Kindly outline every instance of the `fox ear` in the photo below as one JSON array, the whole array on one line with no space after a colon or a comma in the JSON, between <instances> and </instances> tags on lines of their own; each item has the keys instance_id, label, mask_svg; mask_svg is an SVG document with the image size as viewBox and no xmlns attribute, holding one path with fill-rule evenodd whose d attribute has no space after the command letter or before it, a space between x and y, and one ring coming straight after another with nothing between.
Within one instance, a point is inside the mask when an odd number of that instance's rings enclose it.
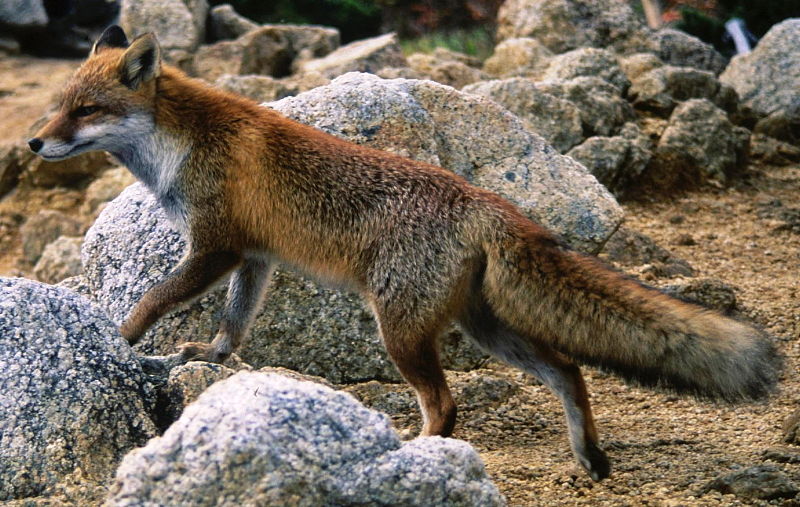
<instances>
[{"instance_id":1,"label":"fox ear","mask_svg":"<svg viewBox=\"0 0 800 507\"><path fill-rule=\"evenodd\" d=\"M105 29L105 30L93 46L90 55L93 56L104 48L112 47L115 48L128 48L128 43L127 38L122 28L116 25L112 25Z\"/></svg>"},{"instance_id":2,"label":"fox ear","mask_svg":"<svg viewBox=\"0 0 800 507\"><path fill-rule=\"evenodd\" d=\"M157 39L153 33L147 33L135 39L130 45L123 55L121 67L121 78L123 83L132 90L136 90L143 84L155 78L160 74L161 58L161 51Z\"/></svg>"}]
</instances>

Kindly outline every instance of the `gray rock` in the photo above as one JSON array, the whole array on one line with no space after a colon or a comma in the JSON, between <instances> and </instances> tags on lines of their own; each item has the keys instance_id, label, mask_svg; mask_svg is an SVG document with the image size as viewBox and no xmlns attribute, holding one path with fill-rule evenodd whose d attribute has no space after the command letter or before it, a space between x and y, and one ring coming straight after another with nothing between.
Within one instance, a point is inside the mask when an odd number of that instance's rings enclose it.
<instances>
[{"instance_id":1,"label":"gray rock","mask_svg":"<svg viewBox=\"0 0 800 507\"><path fill-rule=\"evenodd\" d=\"M49 19L42 0L6 0L0 3L0 24L9 25L16 28L44 28L48 23Z\"/></svg>"},{"instance_id":2,"label":"gray rock","mask_svg":"<svg viewBox=\"0 0 800 507\"><path fill-rule=\"evenodd\" d=\"M236 371L223 365L204 362L190 362L183 365L179 365L169 370L167 380L161 391L163 422L170 424L179 418L186 406L197 400L200 395L213 384L234 375Z\"/></svg>"},{"instance_id":3,"label":"gray rock","mask_svg":"<svg viewBox=\"0 0 800 507\"><path fill-rule=\"evenodd\" d=\"M181 257L186 246L152 196L138 182L128 188L105 208L85 236L82 251L82 262L87 284L94 300L106 311L112 320L119 324L148 288L164 278ZM206 296L185 308L180 308L161 320L137 345L138 351L149 354L174 352L176 343L187 339L213 336L215 328L212 316L218 305L218 298Z\"/></svg>"},{"instance_id":4,"label":"gray rock","mask_svg":"<svg viewBox=\"0 0 800 507\"><path fill-rule=\"evenodd\" d=\"M384 67L399 67L408 66L395 34L391 33L376 37L353 42L342 47L324 57L304 61L295 66L298 73L317 72L328 78L332 78L352 71L375 73Z\"/></svg>"},{"instance_id":5,"label":"gray rock","mask_svg":"<svg viewBox=\"0 0 800 507\"><path fill-rule=\"evenodd\" d=\"M681 276L690 277L695 274L688 262L677 257L671 252L660 246L651 238L643 234L621 226L618 231L607 242L601 254L602 258L628 268L633 267L645 266L650 267L649 271L653 273L655 278ZM689 293L695 292L688 286L681 286L687 288ZM676 291L683 290L676 287Z\"/></svg>"},{"instance_id":6,"label":"gray rock","mask_svg":"<svg viewBox=\"0 0 800 507\"><path fill-rule=\"evenodd\" d=\"M57 239L46 246L33 270L33 274L38 280L46 283L55 284L67 278L79 275L82 271L81 258L81 251L82 237L76 237L62 236Z\"/></svg>"},{"instance_id":7,"label":"gray rock","mask_svg":"<svg viewBox=\"0 0 800 507\"><path fill-rule=\"evenodd\" d=\"M581 47L602 47L613 48L619 51L629 51L646 47L647 43L642 20L631 8L629 3L623 0L508 0L499 8L497 36L499 41L514 37L529 37L538 39L549 49L555 53L560 53Z\"/></svg>"},{"instance_id":8,"label":"gray rock","mask_svg":"<svg viewBox=\"0 0 800 507\"><path fill-rule=\"evenodd\" d=\"M490 98L519 117L527 129L541 136L559 152L564 153L584 139L580 111L575 105L568 101L544 92L539 88L534 80L525 78L512 78L503 80L486 81L463 87L462 92L480 95Z\"/></svg>"},{"instance_id":9,"label":"gray rock","mask_svg":"<svg viewBox=\"0 0 800 507\"><path fill-rule=\"evenodd\" d=\"M39 259L46 246L61 236L78 236L81 226L79 221L58 211L52 210L43 210L27 220L21 228L21 235L23 251L23 259L33 266Z\"/></svg>"},{"instance_id":10,"label":"gray rock","mask_svg":"<svg viewBox=\"0 0 800 507\"><path fill-rule=\"evenodd\" d=\"M117 471L117 477L108 499L109 505L174 504L211 505L271 504L318 505L503 505L504 501L487 477L477 453L467 443L435 437L423 438L402 445L386 416L366 409L350 396L318 384L297 381L271 374L242 372L212 386L159 438L127 455Z\"/></svg>"},{"instance_id":11,"label":"gray rock","mask_svg":"<svg viewBox=\"0 0 800 507\"><path fill-rule=\"evenodd\" d=\"M800 98L800 18L793 18L774 25L760 41L754 50L749 53L734 57L726 69L720 76L720 81L733 87L738 94L743 105L750 109L759 117L767 116L779 110L795 107Z\"/></svg>"},{"instance_id":12,"label":"gray rock","mask_svg":"<svg viewBox=\"0 0 800 507\"><path fill-rule=\"evenodd\" d=\"M785 498L793 498L800 492L800 488L785 474L774 465L759 465L740 470L717 478L706 484L701 490L701 494L714 490L726 494L732 494L744 499L755 500L771 500Z\"/></svg>"},{"instance_id":13,"label":"gray rock","mask_svg":"<svg viewBox=\"0 0 800 507\"><path fill-rule=\"evenodd\" d=\"M130 38L149 32L154 32L158 38L160 46L168 53L173 50L193 51L204 41L208 5L207 0L121 0L119 23Z\"/></svg>"},{"instance_id":14,"label":"gray rock","mask_svg":"<svg viewBox=\"0 0 800 507\"><path fill-rule=\"evenodd\" d=\"M636 108L654 112L665 115L669 115L678 103L691 99L707 99L716 103L720 90L720 83L711 72L704 71L689 67L677 67L669 65L665 65L641 74L634 78L628 96ZM723 96L722 103L731 99Z\"/></svg>"},{"instance_id":15,"label":"gray rock","mask_svg":"<svg viewBox=\"0 0 800 507\"><path fill-rule=\"evenodd\" d=\"M260 25L249 19L237 13L230 4L223 4L213 7L209 12L208 23L211 40L215 41L231 39L235 39L253 30L257 29Z\"/></svg>"},{"instance_id":16,"label":"gray rock","mask_svg":"<svg viewBox=\"0 0 800 507\"><path fill-rule=\"evenodd\" d=\"M556 80L560 79L567 80L582 76L593 76L598 77L616 86L624 96L630 85L629 80L618 64L614 55L606 49L588 48L580 48L556 56L549 60L549 64L541 76L541 80Z\"/></svg>"},{"instance_id":17,"label":"gray rock","mask_svg":"<svg viewBox=\"0 0 800 507\"><path fill-rule=\"evenodd\" d=\"M625 195L638 180L651 158L650 146L646 137L640 135L631 139L623 136L607 137L598 136L589 138L581 144L570 150L567 154L582 164L603 184L617 197Z\"/></svg>"},{"instance_id":18,"label":"gray rock","mask_svg":"<svg viewBox=\"0 0 800 507\"><path fill-rule=\"evenodd\" d=\"M669 28L664 28L651 34L650 39L653 43L654 52L661 60L670 65L692 67L718 75L726 68L727 60L710 45L693 36L682 31Z\"/></svg>"},{"instance_id":19,"label":"gray rock","mask_svg":"<svg viewBox=\"0 0 800 507\"><path fill-rule=\"evenodd\" d=\"M325 56L339 46L339 33L337 29L315 26L293 25L264 25L243 35L233 41L224 41L200 47L194 59L195 70L199 76L209 81L214 81L224 74L241 75L255 74L281 77L290 75L298 59Z\"/></svg>"},{"instance_id":20,"label":"gray rock","mask_svg":"<svg viewBox=\"0 0 800 507\"><path fill-rule=\"evenodd\" d=\"M705 99L692 99L676 107L654 153L653 160L648 172L666 182L663 186L692 186L711 180L724 184L745 165L750 132L732 124L724 112Z\"/></svg>"},{"instance_id":21,"label":"gray rock","mask_svg":"<svg viewBox=\"0 0 800 507\"><path fill-rule=\"evenodd\" d=\"M466 85L486 79L488 76L480 70L456 59L452 59L452 55L444 55L438 56L435 54L416 53L409 56L407 60L409 67L415 71L421 78L435 81L439 83L455 87L459 89Z\"/></svg>"},{"instance_id":22,"label":"gray rock","mask_svg":"<svg viewBox=\"0 0 800 507\"><path fill-rule=\"evenodd\" d=\"M138 361L111 322L85 299L68 290L23 279L0 279L0 501L50 495L62 480L79 469L84 481L102 483L110 477L117 463L128 450L144 443L155 434L155 426L146 414L154 400Z\"/></svg>"},{"instance_id":23,"label":"gray rock","mask_svg":"<svg viewBox=\"0 0 800 507\"><path fill-rule=\"evenodd\" d=\"M630 104L620 96L620 90L615 86L597 77L579 77L571 80L563 80L545 81L537 84L540 90L573 103L580 111L584 137L598 136L612 136L618 133L622 126L636 118L634 111Z\"/></svg>"},{"instance_id":24,"label":"gray rock","mask_svg":"<svg viewBox=\"0 0 800 507\"><path fill-rule=\"evenodd\" d=\"M553 53L535 38L507 38L495 46L493 53L484 63L483 70L488 74L495 77L505 77L526 76L535 77L540 75L547 66Z\"/></svg>"}]
</instances>

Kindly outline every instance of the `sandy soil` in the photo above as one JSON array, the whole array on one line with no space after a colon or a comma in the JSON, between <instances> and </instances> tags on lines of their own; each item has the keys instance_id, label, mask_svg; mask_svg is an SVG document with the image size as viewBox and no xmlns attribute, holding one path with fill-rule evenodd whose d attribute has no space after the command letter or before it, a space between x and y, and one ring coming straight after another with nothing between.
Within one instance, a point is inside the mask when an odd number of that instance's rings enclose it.
<instances>
[{"instance_id":1,"label":"sandy soil","mask_svg":"<svg viewBox=\"0 0 800 507\"><path fill-rule=\"evenodd\" d=\"M513 387L513 394L504 402L470 411L469 393L460 393L461 413L454 437L467 440L478 449L491 476L512 505L736 505L742 501L715 493L697 497L699 488L712 478L741 467L764 463L763 451L782 444L781 424L798 406L800 387L797 371L800 358L800 285L797 272L800 261L800 230L788 231L781 218L786 207L797 207L800 190L800 167L751 167L746 182L732 189L695 192L667 202L626 205L628 227L646 234L693 265L699 277L714 277L734 285L743 314L772 332L787 358L781 390L769 403L740 406L720 406L625 386L617 379L589 369L585 372L602 441L614 465L613 476L601 483L593 483L574 463L568 446L561 404L542 386L509 367L493 363L486 367ZM67 74L77 66L77 62L17 58L0 60L0 141L24 139L32 120L39 117ZM18 190L0 201L0 219L14 212L29 215L42 208L56 208L68 212L76 210L83 198L77 190ZM18 229L10 218L9 225L0 221L0 275L19 274L13 260L19 255ZM419 423L418 413L414 410L394 420L399 429L417 430ZM800 464L777 464L799 484ZM390 388L408 392L403 385Z\"/></svg>"}]
</instances>

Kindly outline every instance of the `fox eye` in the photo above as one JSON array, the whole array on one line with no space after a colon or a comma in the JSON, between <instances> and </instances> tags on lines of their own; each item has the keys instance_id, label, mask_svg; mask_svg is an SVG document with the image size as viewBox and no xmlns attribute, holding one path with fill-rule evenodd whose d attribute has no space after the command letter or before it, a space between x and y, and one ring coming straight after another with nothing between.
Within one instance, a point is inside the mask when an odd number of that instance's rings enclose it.
<instances>
[{"instance_id":1,"label":"fox eye","mask_svg":"<svg viewBox=\"0 0 800 507\"><path fill-rule=\"evenodd\" d=\"M100 110L100 107L95 105L89 105L87 106L81 106L77 108L72 112L75 117L83 117L88 116Z\"/></svg>"}]
</instances>

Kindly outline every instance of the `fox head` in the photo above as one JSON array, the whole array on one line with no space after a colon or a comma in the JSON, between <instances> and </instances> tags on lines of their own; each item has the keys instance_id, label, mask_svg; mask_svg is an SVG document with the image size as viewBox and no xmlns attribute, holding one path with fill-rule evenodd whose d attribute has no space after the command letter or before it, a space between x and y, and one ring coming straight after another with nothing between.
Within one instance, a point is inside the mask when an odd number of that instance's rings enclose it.
<instances>
[{"instance_id":1,"label":"fox head","mask_svg":"<svg viewBox=\"0 0 800 507\"><path fill-rule=\"evenodd\" d=\"M156 38L151 32L141 36L129 43L123 30L117 26L110 26L101 36L94 45L89 57L70 79L59 99L56 115L28 141L30 149L47 160L58 160L71 157L88 151L106 150L115 155L123 154L134 141L132 133L153 128L153 117L157 78L161 71L161 52Z\"/></svg>"}]
</instances>

